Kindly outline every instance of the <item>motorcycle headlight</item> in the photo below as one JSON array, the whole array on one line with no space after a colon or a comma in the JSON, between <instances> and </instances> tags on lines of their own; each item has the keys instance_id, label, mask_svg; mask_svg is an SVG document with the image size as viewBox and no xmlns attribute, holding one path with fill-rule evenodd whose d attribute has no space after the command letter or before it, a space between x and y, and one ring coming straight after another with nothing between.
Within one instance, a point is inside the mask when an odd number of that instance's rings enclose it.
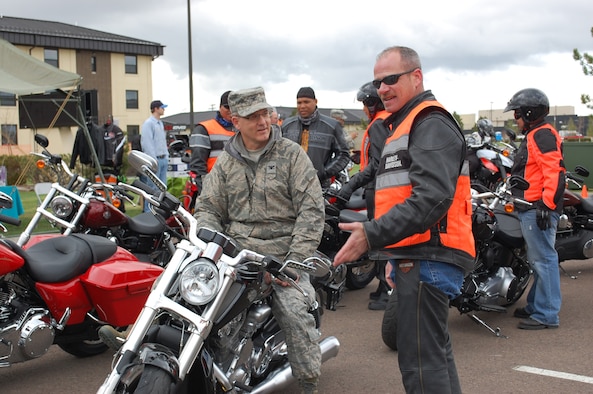
<instances>
[{"instance_id":1,"label":"motorcycle headlight","mask_svg":"<svg viewBox=\"0 0 593 394\"><path fill-rule=\"evenodd\" d=\"M57 196L52 199L50 206L52 210L56 216L62 219L66 218L72 214L73 210L73 205L71 200L65 196Z\"/></svg>"},{"instance_id":2,"label":"motorcycle headlight","mask_svg":"<svg viewBox=\"0 0 593 394\"><path fill-rule=\"evenodd\" d=\"M180 276L180 288L181 296L189 303L195 305L203 305L211 301L216 296L220 281L219 276L218 269L214 263L206 260L199 260L188 265Z\"/></svg>"}]
</instances>

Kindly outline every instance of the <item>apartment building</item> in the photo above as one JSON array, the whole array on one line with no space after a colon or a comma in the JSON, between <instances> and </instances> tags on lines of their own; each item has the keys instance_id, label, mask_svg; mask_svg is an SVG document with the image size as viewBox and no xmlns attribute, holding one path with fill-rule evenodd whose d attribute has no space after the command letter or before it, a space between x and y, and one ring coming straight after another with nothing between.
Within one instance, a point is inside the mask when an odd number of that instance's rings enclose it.
<instances>
[{"instance_id":1,"label":"apartment building","mask_svg":"<svg viewBox=\"0 0 593 394\"><path fill-rule=\"evenodd\" d=\"M82 79L79 90L73 94L80 101L84 117L100 125L109 118L130 136L139 133L141 125L149 114L149 104L152 99L152 61L163 54L164 46L158 43L95 30L59 22L0 16L0 37L26 53L60 69L78 74ZM12 93L0 92L0 124L2 131L0 154L27 154L33 150L33 132L39 132L49 136L54 153L70 153L78 127L72 119L64 114L58 119L53 119L57 111L55 103L41 98L55 97L57 101L66 97L67 92L53 91L40 96L38 101L33 97L32 104L26 104ZM51 129L46 128L53 124Z\"/></svg>"}]
</instances>

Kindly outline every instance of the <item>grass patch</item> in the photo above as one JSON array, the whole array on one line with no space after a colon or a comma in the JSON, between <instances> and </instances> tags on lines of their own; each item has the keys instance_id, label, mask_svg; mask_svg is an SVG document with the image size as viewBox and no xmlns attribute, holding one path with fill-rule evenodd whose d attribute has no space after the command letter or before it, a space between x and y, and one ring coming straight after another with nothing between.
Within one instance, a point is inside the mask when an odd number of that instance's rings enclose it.
<instances>
[{"instance_id":1,"label":"grass patch","mask_svg":"<svg viewBox=\"0 0 593 394\"><path fill-rule=\"evenodd\" d=\"M0 233L0 236L8 237L18 237L25 229L30 222L35 213L38 206L38 202L37 197L34 191L27 191L19 190L24 213L18 217L21 221L21 225L17 227L9 224L4 224L8 231L4 233ZM33 233L34 234L43 233L60 232L59 228L53 227L45 217L42 217ZM126 214L129 216L134 216L142 212L142 207L136 202L137 206L133 207L131 203L126 202Z\"/></svg>"}]
</instances>

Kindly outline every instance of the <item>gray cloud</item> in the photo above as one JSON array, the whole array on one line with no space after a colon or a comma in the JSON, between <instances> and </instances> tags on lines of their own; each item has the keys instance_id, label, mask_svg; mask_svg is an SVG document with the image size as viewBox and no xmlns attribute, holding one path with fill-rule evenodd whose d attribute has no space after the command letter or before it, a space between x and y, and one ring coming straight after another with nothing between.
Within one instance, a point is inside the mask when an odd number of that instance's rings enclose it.
<instances>
[{"instance_id":1,"label":"gray cloud","mask_svg":"<svg viewBox=\"0 0 593 394\"><path fill-rule=\"evenodd\" d=\"M519 2L508 0L493 2L461 0L454 3L438 1L418 1L408 4L387 0L351 3L302 0L283 7L269 0L251 1L229 0L225 2L192 1L192 34L194 81L198 90L218 96L223 90L259 85L285 84L291 76L308 75L314 89L341 93L354 91L363 83L371 79L375 55L387 46L401 44L413 47L420 53L425 73L437 69L462 76L473 73L497 72L539 61L539 56L552 53L565 53L568 57L574 48L591 51L593 44L590 30L593 25L593 2L578 0L528 0ZM165 44L163 60L170 64L172 72L182 79L188 72L187 15L186 2L168 2L149 0L86 2L32 0L21 2L12 1L2 5L1 13L9 16L53 20ZM578 74L580 69L575 61L575 68L565 72ZM517 86L509 86L508 92L516 90Z\"/></svg>"}]
</instances>

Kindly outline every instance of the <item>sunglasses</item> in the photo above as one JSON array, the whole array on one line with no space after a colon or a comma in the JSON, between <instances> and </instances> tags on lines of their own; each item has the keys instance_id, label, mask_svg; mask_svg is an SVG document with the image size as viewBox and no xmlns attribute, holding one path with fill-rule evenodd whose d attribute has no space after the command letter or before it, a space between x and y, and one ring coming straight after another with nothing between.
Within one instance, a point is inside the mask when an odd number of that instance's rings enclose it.
<instances>
[{"instance_id":1,"label":"sunglasses","mask_svg":"<svg viewBox=\"0 0 593 394\"><path fill-rule=\"evenodd\" d=\"M514 119L517 120L521 118L522 116L522 115L521 111L517 110L515 110L514 115Z\"/></svg>"},{"instance_id":2,"label":"sunglasses","mask_svg":"<svg viewBox=\"0 0 593 394\"><path fill-rule=\"evenodd\" d=\"M227 109L230 109L230 106L227 104L223 104L222 106Z\"/></svg>"},{"instance_id":3,"label":"sunglasses","mask_svg":"<svg viewBox=\"0 0 593 394\"><path fill-rule=\"evenodd\" d=\"M383 83L387 85L392 85L396 84L401 76L414 72L417 68L416 66L416 68L397 74L395 74L389 75L380 80L374 80L373 79L372 84L376 89L380 89L381 83Z\"/></svg>"}]
</instances>

